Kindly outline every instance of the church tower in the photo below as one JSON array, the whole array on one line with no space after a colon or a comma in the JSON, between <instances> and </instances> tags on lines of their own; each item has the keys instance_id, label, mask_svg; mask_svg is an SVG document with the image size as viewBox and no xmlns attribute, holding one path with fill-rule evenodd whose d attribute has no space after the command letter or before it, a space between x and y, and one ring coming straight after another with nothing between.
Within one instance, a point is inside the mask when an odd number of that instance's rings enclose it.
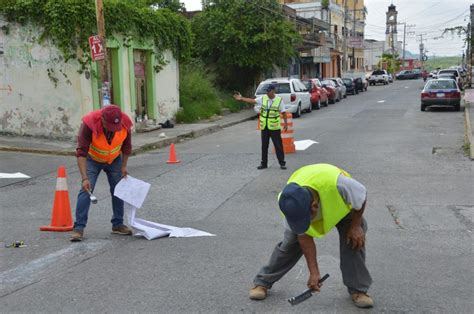
<instances>
[{"instance_id":1,"label":"church tower","mask_svg":"<svg viewBox=\"0 0 474 314\"><path fill-rule=\"evenodd\" d=\"M388 52L393 54L397 52L396 49L398 39L397 36L397 16L398 12L396 10L396 6L392 4L388 7L388 11L386 14L386 42L385 40L386 45L385 50Z\"/></svg>"}]
</instances>

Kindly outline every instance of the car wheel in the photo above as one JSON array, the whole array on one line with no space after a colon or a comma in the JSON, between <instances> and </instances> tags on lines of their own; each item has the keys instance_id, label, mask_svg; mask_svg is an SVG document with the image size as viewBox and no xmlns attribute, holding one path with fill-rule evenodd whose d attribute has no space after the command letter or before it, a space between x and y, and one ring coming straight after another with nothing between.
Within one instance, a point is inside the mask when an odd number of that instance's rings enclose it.
<instances>
[{"instance_id":1,"label":"car wheel","mask_svg":"<svg viewBox=\"0 0 474 314\"><path fill-rule=\"evenodd\" d=\"M294 117L297 118L299 118L301 115L301 104L299 104L295 113L294 112Z\"/></svg>"},{"instance_id":2,"label":"car wheel","mask_svg":"<svg viewBox=\"0 0 474 314\"><path fill-rule=\"evenodd\" d=\"M422 104L420 109L422 110L420 111L425 111L426 107L427 106Z\"/></svg>"},{"instance_id":3,"label":"car wheel","mask_svg":"<svg viewBox=\"0 0 474 314\"><path fill-rule=\"evenodd\" d=\"M319 98L318 101L316 108L315 106L316 111L317 109L318 111L321 107L321 102Z\"/></svg>"},{"instance_id":4,"label":"car wheel","mask_svg":"<svg viewBox=\"0 0 474 314\"><path fill-rule=\"evenodd\" d=\"M454 108L456 112L457 111L460 111L461 109L460 103L457 103Z\"/></svg>"},{"instance_id":5,"label":"car wheel","mask_svg":"<svg viewBox=\"0 0 474 314\"><path fill-rule=\"evenodd\" d=\"M357 90L356 89L355 94L359 94L359 91Z\"/></svg>"},{"instance_id":6,"label":"car wheel","mask_svg":"<svg viewBox=\"0 0 474 314\"><path fill-rule=\"evenodd\" d=\"M329 103L329 96L326 100L325 105L325 107L328 107Z\"/></svg>"},{"instance_id":7,"label":"car wheel","mask_svg":"<svg viewBox=\"0 0 474 314\"><path fill-rule=\"evenodd\" d=\"M347 92L344 96L344 98L347 98Z\"/></svg>"},{"instance_id":8,"label":"car wheel","mask_svg":"<svg viewBox=\"0 0 474 314\"><path fill-rule=\"evenodd\" d=\"M306 111L307 113L311 113L313 108L312 109L312 105L311 102L307 110Z\"/></svg>"}]
</instances>

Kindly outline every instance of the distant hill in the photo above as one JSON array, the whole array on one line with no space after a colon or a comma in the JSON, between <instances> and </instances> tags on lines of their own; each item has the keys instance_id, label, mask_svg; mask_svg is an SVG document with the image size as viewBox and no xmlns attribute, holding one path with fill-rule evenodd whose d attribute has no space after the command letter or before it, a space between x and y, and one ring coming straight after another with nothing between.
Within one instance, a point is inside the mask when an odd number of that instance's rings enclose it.
<instances>
[{"instance_id":1,"label":"distant hill","mask_svg":"<svg viewBox=\"0 0 474 314\"><path fill-rule=\"evenodd\" d=\"M437 68L450 68L448 67L453 66L460 65L462 62L462 57L460 56L452 56L448 57L429 57L429 58L425 63L425 65L429 71Z\"/></svg>"}]
</instances>

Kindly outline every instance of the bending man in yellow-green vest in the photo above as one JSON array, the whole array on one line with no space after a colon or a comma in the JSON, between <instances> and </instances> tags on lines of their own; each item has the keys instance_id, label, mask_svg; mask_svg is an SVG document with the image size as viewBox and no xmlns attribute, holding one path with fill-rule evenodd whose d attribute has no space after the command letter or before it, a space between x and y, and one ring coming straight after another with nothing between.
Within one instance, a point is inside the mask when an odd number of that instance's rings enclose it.
<instances>
[{"instance_id":1,"label":"bending man in yellow-green vest","mask_svg":"<svg viewBox=\"0 0 474 314\"><path fill-rule=\"evenodd\" d=\"M282 170L286 169L286 165L282 141L281 134L281 125L280 112L284 120L284 130L287 130L287 120L285 108L282 98L276 95L276 84L270 84L265 87L267 94L261 97L255 99L242 97L239 93L233 94L236 100L255 105L255 110L259 113L261 136L261 149L262 151L261 164L256 168L260 170L268 168L268 150L270 137L273 143L279 163Z\"/></svg>"},{"instance_id":2,"label":"bending man in yellow-green vest","mask_svg":"<svg viewBox=\"0 0 474 314\"><path fill-rule=\"evenodd\" d=\"M367 229L367 224L363 216L366 205L366 188L343 170L335 166L327 164L316 164L303 167L293 173L279 197L279 207L285 218L285 228L283 240L277 245L272 254L269 263L260 270L254 280L254 288L250 289L249 298L255 300L262 300L266 298L268 289L288 272L304 254L309 271L307 286L315 291L319 291L322 285L318 282L320 278L320 271L317 260L317 253L314 238L324 238L335 226L339 232L340 252L340 268L342 272L343 282L346 286L353 302L357 307L368 308L373 307L373 300L367 293L372 281L371 277L365 263L365 236Z\"/></svg>"}]
</instances>

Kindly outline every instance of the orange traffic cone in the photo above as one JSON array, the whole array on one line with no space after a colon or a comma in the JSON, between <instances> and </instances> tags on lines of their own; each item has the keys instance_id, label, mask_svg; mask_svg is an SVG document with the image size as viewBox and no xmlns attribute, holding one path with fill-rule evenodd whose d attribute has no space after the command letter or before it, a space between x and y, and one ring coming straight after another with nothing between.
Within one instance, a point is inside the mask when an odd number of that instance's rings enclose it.
<instances>
[{"instance_id":1,"label":"orange traffic cone","mask_svg":"<svg viewBox=\"0 0 474 314\"><path fill-rule=\"evenodd\" d=\"M73 230L73 224L67 183L66 170L64 166L60 166L58 169L55 197L52 212L51 225L47 226L41 226L40 229L42 231L51 231L62 232L69 231Z\"/></svg>"},{"instance_id":2,"label":"orange traffic cone","mask_svg":"<svg viewBox=\"0 0 474 314\"><path fill-rule=\"evenodd\" d=\"M173 142L170 147L170 151L169 158L167 162L169 164L173 164L180 163L180 160L177 160L176 152L175 148L175 144Z\"/></svg>"}]
</instances>

